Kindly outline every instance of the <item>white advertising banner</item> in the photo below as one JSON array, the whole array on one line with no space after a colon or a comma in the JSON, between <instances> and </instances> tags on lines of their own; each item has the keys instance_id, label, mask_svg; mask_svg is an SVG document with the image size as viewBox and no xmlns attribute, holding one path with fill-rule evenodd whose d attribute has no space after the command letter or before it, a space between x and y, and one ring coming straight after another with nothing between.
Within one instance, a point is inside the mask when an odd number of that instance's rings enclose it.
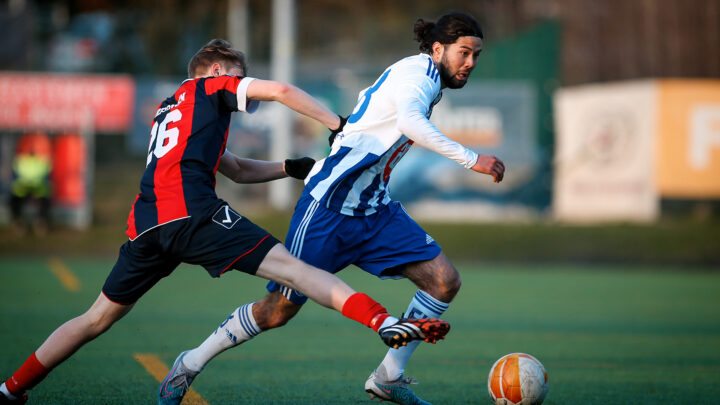
<instances>
[{"instance_id":1,"label":"white advertising banner","mask_svg":"<svg viewBox=\"0 0 720 405\"><path fill-rule=\"evenodd\" d=\"M555 158L553 209L555 219L565 222L578 222L621 221L644 222L655 220L659 213L659 201L655 180L655 149L657 86L655 81L637 81L624 83L583 86L559 90L555 96L556 153Z\"/></svg>"}]
</instances>

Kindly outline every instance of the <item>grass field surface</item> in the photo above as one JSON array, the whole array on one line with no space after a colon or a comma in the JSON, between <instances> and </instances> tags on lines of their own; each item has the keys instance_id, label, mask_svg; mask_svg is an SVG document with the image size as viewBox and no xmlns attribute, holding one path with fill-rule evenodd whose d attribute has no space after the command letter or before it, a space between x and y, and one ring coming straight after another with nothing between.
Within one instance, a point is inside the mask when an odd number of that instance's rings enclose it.
<instances>
[{"instance_id":1,"label":"grass field surface","mask_svg":"<svg viewBox=\"0 0 720 405\"><path fill-rule=\"evenodd\" d=\"M464 286L445 317L453 327L446 340L436 345L422 344L405 371L421 382L413 388L422 397L436 404L490 404L486 386L487 374L494 360L509 352L529 352L543 362L549 374L551 388L544 404L716 404L720 399L720 274L689 268L668 268L547 265L499 265L458 263ZM179 352L200 343L236 306L264 296L264 281L236 272L211 280L200 267L183 266L149 292L128 316L51 373L43 383L29 393L32 404L154 404L158 383L152 372L162 375ZM218 356L195 381L196 403L219 404L331 404L370 403L363 391L364 380L385 354L385 348L372 331L312 302L287 327L262 334L256 339ZM0 377L7 378L58 325L85 310L96 297L115 258L42 257L24 258L0 257ZM352 267L340 275L358 290L369 293L398 315L404 310L415 290L408 281L379 281Z\"/></svg>"}]
</instances>

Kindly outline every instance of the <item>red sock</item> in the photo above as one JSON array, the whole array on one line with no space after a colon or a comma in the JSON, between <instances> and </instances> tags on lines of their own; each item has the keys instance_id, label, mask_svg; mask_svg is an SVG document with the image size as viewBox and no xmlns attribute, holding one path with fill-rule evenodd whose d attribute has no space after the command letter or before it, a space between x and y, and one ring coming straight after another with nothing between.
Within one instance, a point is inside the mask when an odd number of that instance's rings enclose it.
<instances>
[{"instance_id":1,"label":"red sock","mask_svg":"<svg viewBox=\"0 0 720 405\"><path fill-rule=\"evenodd\" d=\"M342 314L347 317L365 325L371 328L375 331L379 329L385 319L390 316L385 308L370 297L363 293L356 293L347 299L342 308Z\"/></svg>"},{"instance_id":2,"label":"red sock","mask_svg":"<svg viewBox=\"0 0 720 405\"><path fill-rule=\"evenodd\" d=\"M20 398L25 391L33 388L37 383L43 380L50 370L41 364L34 353L25 361L25 362L9 379L5 381L6 387L11 394Z\"/></svg>"}]
</instances>

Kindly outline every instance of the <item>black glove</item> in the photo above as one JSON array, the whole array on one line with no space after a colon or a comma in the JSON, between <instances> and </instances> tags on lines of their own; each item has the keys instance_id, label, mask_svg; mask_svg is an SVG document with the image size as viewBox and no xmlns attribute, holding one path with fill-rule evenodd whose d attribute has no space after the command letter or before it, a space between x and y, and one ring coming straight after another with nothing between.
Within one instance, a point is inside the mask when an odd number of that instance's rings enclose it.
<instances>
[{"instance_id":1,"label":"black glove","mask_svg":"<svg viewBox=\"0 0 720 405\"><path fill-rule=\"evenodd\" d=\"M286 159L284 163L284 169L287 175L294 178L299 179L305 179L309 173L315 163L315 160L309 157L304 157L296 159Z\"/></svg>"},{"instance_id":2,"label":"black glove","mask_svg":"<svg viewBox=\"0 0 720 405\"><path fill-rule=\"evenodd\" d=\"M340 118L340 124L338 128L334 130L331 130L331 133L328 139L329 143L331 147L337 134L339 134L343 129L345 124L346 124L348 117L337 116Z\"/></svg>"}]
</instances>

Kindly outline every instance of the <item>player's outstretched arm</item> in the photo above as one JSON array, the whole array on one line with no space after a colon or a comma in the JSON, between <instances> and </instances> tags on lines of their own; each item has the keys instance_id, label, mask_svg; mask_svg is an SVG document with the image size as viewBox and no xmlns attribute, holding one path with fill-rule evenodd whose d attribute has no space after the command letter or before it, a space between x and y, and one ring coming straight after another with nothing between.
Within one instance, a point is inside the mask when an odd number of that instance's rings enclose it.
<instances>
[{"instance_id":1,"label":"player's outstretched arm","mask_svg":"<svg viewBox=\"0 0 720 405\"><path fill-rule=\"evenodd\" d=\"M304 179L312 168L315 162L312 158L306 157L295 159L287 159L283 162L273 162L241 158L226 150L220 160L218 170L224 175L237 183L254 183L265 182L283 178L290 176L299 179Z\"/></svg>"},{"instance_id":2,"label":"player's outstretched arm","mask_svg":"<svg viewBox=\"0 0 720 405\"><path fill-rule=\"evenodd\" d=\"M246 95L250 99L261 101L276 101L281 103L299 113L314 119L320 122L331 130L338 128L341 124L339 116L331 111L321 104L314 98L302 90L292 85L280 82L254 79L248 86Z\"/></svg>"},{"instance_id":3,"label":"player's outstretched arm","mask_svg":"<svg viewBox=\"0 0 720 405\"><path fill-rule=\"evenodd\" d=\"M464 166L477 172L492 175L496 184L503 180L505 168L503 161L492 155L479 155L459 143L448 138L437 129L427 118L423 110L424 106L417 98L407 97L398 97L398 114L397 127L399 131L420 145L456 161Z\"/></svg>"},{"instance_id":4,"label":"player's outstretched arm","mask_svg":"<svg viewBox=\"0 0 720 405\"><path fill-rule=\"evenodd\" d=\"M222 156L218 167L218 171L235 182L238 183L257 183L270 181L287 177L287 174L283 171L283 162L273 162L241 158L231 152L226 150Z\"/></svg>"}]
</instances>

